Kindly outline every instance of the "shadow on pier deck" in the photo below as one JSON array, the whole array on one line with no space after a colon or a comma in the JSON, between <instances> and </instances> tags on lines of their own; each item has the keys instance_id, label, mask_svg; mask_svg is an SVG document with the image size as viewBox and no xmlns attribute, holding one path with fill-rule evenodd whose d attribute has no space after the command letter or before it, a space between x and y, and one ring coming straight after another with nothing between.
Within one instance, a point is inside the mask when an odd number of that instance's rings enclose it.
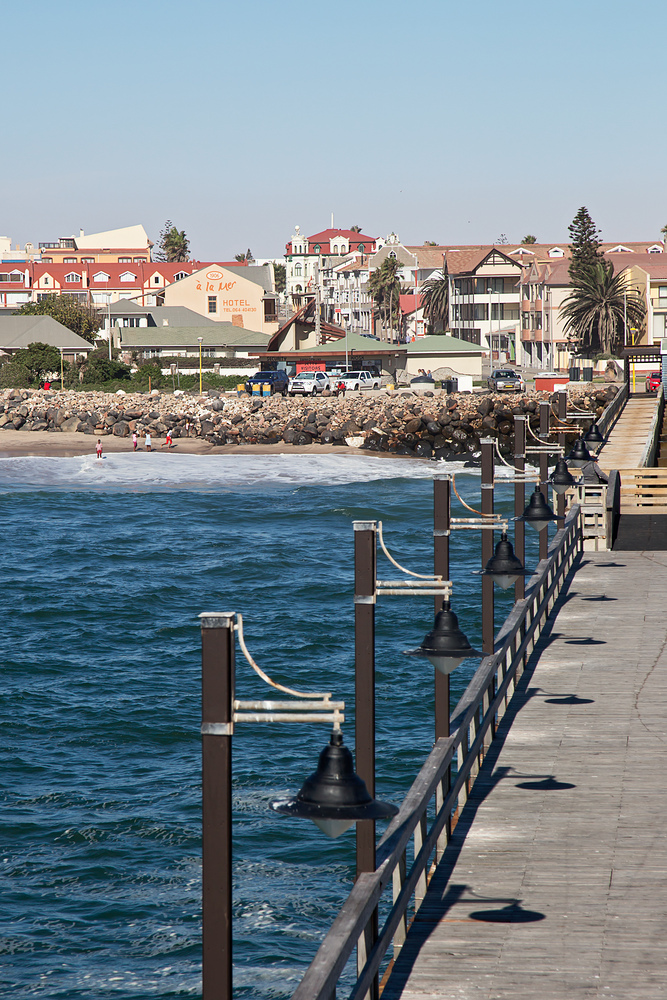
<instances>
[{"instance_id":1,"label":"shadow on pier deck","mask_svg":"<svg viewBox=\"0 0 667 1000\"><path fill-rule=\"evenodd\" d=\"M542 636L501 726L502 738L492 747L385 987L382 1000L497 1000L580 1000L605 997L651 1000L663 995L667 972L665 900L667 896L667 773L663 765L667 727L667 617L664 613L664 594L667 587L667 556L647 552L587 553L566 594L561 596L557 617Z\"/></svg>"}]
</instances>

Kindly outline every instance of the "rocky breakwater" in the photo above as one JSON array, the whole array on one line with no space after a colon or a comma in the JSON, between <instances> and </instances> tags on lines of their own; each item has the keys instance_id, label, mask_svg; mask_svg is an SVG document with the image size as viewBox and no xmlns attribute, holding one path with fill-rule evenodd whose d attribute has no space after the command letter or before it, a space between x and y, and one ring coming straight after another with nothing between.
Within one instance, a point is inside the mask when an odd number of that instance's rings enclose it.
<instances>
[{"instance_id":1,"label":"rocky breakwater","mask_svg":"<svg viewBox=\"0 0 667 1000\"><path fill-rule=\"evenodd\" d=\"M214 445L306 445L357 446L368 450L423 457L451 458L477 452L480 437L497 437L500 450L507 455L513 450L513 415L526 414L533 429L539 426L539 401L551 398L547 392L518 394L430 392L418 395L408 391L340 397L325 395L312 399L286 399L280 396L258 399L210 393L206 396L129 394L121 396L99 393L12 390L0 395L0 429L70 431L100 436L112 434L121 438L150 431L157 439L170 430L174 438L199 437ZM578 389L570 393L569 406L599 416L617 391L616 385L603 388Z\"/></svg>"}]
</instances>

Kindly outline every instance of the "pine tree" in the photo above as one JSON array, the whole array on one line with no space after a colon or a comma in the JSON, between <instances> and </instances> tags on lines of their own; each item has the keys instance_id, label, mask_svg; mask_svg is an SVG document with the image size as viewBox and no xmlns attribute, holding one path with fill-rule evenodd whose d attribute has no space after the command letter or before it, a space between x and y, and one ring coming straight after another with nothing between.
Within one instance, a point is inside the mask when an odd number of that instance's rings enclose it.
<instances>
[{"instance_id":1,"label":"pine tree","mask_svg":"<svg viewBox=\"0 0 667 1000\"><path fill-rule=\"evenodd\" d=\"M571 258L569 268L569 275L573 280L584 272L594 267L605 260L600 250L600 233L590 216L586 207L581 207L568 228L571 242Z\"/></svg>"}]
</instances>

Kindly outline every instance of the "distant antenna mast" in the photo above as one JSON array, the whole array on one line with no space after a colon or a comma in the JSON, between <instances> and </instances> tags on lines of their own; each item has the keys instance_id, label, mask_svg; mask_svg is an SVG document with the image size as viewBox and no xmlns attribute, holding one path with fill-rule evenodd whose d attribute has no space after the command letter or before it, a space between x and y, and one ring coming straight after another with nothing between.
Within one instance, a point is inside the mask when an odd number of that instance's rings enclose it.
<instances>
[{"instance_id":1,"label":"distant antenna mast","mask_svg":"<svg viewBox=\"0 0 667 1000\"><path fill-rule=\"evenodd\" d=\"M331 227L333 230L334 226L334 214L332 211L331 216Z\"/></svg>"}]
</instances>

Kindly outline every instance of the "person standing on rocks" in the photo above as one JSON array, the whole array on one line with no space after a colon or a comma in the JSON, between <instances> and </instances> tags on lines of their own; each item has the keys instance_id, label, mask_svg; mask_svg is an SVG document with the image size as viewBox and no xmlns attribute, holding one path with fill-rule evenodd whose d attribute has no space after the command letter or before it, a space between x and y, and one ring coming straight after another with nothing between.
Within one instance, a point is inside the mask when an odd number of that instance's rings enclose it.
<instances>
[{"instance_id":1,"label":"person standing on rocks","mask_svg":"<svg viewBox=\"0 0 667 1000\"><path fill-rule=\"evenodd\" d=\"M132 435L133 451L136 452L138 443L138 439L136 431L134 431Z\"/></svg>"},{"instance_id":2,"label":"person standing on rocks","mask_svg":"<svg viewBox=\"0 0 667 1000\"><path fill-rule=\"evenodd\" d=\"M102 459L102 443L100 438L98 438L96 448L97 457L98 459Z\"/></svg>"},{"instance_id":3,"label":"person standing on rocks","mask_svg":"<svg viewBox=\"0 0 667 1000\"><path fill-rule=\"evenodd\" d=\"M145 443L146 451L149 452L152 450L152 444L150 432L146 431L145 438Z\"/></svg>"}]
</instances>

